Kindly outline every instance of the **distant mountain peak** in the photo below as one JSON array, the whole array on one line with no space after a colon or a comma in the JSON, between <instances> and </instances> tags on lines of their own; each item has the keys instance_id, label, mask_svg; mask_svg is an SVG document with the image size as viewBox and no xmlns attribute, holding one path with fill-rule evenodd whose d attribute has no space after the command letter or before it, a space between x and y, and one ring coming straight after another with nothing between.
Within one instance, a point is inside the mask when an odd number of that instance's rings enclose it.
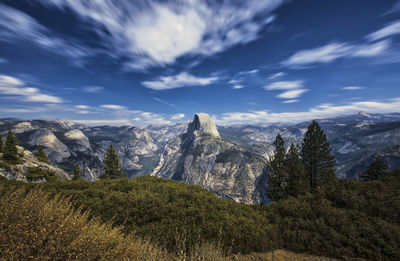
<instances>
[{"instance_id":1,"label":"distant mountain peak","mask_svg":"<svg viewBox=\"0 0 400 261\"><path fill-rule=\"evenodd\" d=\"M220 138L220 136L217 127L208 114L204 113L196 113L192 122L189 124L187 132L189 135L194 134L195 131L206 134L211 135L209 136Z\"/></svg>"}]
</instances>

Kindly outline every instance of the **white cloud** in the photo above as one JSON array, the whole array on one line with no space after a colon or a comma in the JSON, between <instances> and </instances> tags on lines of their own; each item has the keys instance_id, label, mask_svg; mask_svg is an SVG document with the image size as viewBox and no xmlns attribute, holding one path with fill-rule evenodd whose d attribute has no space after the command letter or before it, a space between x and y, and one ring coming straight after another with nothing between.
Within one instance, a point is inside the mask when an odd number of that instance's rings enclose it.
<instances>
[{"instance_id":1,"label":"white cloud","mask_svg":"<svg viewBox=\"0 0 400 261\"><path fill-rule=\"evenodd\" d=\"M192 55L210 56L222 52L235 45L248 43L257 39L261 30L275 19L272 13L276 8L283 4L285 0L277 0L261 1L257 0L237 1L224 0L220 1L193 0L163 1L140 0L132 1L119 1L115 2L103 0L92 1L80 0L71 1L49 0L42 0L48 6L56 6L64 10L72 10L84 20L92 24L99 36L103 39L104 45L113 57L124 57L130 60L127 66L138 70L156 66L161 66L173 63L179 58L186 55Z\"/></svg>"},{"instance_id":2,"label":"white cloud","mask_svg":"<svg viewBox=\"0 0 400 261\"><path fill-rule=\"evenodd\" d=\"M296 89L298 90L294 90L286 91L282 93L277 96L278 98L287 99L294 99L299 97L303 94L309 90L306 89Z\"/></svg>"},{"instance_id":3,"label":"white cloud","mask_svg":"<svg viewBox=\"0 0 400 261\"><path fill-rule=\"evenodd\" d=\"M264 87L264 89L269 90L290 90L297 89L303 87L303 81L299 80L295 81L282 81L274 82Z\"/></svg>"},{"instance_id":4,"label":"white cloud","mask_svg":"<svg viewBox=\"0 0 400 261\"><path fill-rule=\"evenodd\" d=\"M76 107L74 108L85 110L91 108L89 106L85 105L77 105L73 107Z\"/></svg>"},{"instance_id":5,"label":"white cloud","mask_svg":"<svg viewBox=\"0 0 400 261\"><path fill-rule=\"evenodd\" d=\"M83 91L87 93L99 93L103 92L104 88L105 87L99 86L86 86L82 88Z\"/></svg>"},{"instance_id":6,"label":"white cloud","mask_svg":"<svg viewBox=\"0 0 400 261\"><path fill-rule=\"evenodd\" d=\"M269 79L272 80L279 78L280 78L286 75L286 73L284 72L280 72L270 75Z\"/></svg>"},{"instance_id":7,"label":"white cloud","mask_svg":"<svg viewBox=\"0 0 400 261\"><path fill-rule=\"evenodd\" d=\"M105 105L100 105L100 107L104 109L115 110L126 110L126 107L125 106L110 104L103 104Z\"/></svg>"},{"instance_id":8,"label":"white cloud","mask_svg":"<svg viewBox=\"0 0 400 261\"><path fill-rule=\"evenodd\" d=\"M301 100L295 99L291 99L293 100L286 100L281 103L286 103L287 104L299 102Z\"/></svg>"},{"instance_id":9,"label":"white cloud","mask_svg":"<svg viewBox=\"0 0 400 261\"><path fill-rule=\"evenodd\" d=\"M150 81L145 81L141 83L146 87L155 90L164 90L184 87L187 86L201 86L208 85L214 82L219 78L215 77L197 77L190 74L186 72L182 72L178 74L173 76L161 76L158 80Z\"/></svg>"},{"instance_id":10,"label":"white cloud","mask_svg":"<svg viewBox=\"0 0 400 261\"><path fill-rule=\"evenodd\" d=\"M367 38L373 41L379 40L393 35L400 34L400 20L399 20L392 22L392 23L379 30L374 32L367 36ZM400 5L399 3L399 7L400 9Z\"/></svg>"},{"instance_id":11,"label":"white cloud","mask_svg":"<svg viewBox=\"0 0 400 261\"><path fill-rule=\"evenodd\" d=\"M236 84L238 85L234 85L233 88L234 89L241 89L245 87L242 85Z\"/></svg>"},{"instance_id":12,"label":"white cloud","mask_svg":"<svg viewBox=\"0 0 400 261\"><path fill-rule=\"evenodd\" d=\"M310 90L301 88L304 86L304 81L300 80L296 80L298 81L282 81L274 82L264 87L264 89L270 91L278 90L282 90L285 91L275 97L283 99L289 99L285 101L282 102L285 103L290 103L299 102L298 98L303 94L308 91Z\"/></svg>"},{"instance_id":13,"label":"white cloud","mask_svg":"<svg viewBox=\"0 0 400 261\"><path fill-rule=\"evenodd\" d=\"M363 57L369 57L378 56L383 54L389 50L390 45L389 41L384 40L376 43L367 44L353 45L346 43L331 43L324 46L311 49L307 50L303 50L298 52L293 55L288 59L281 64L291 67L300 67L307 66L318 63L328 63L340 58Z\"/></svg>"},{"instance_id":14,"label":"white cloud","mask_svg":"<svg viewBox=\"0 0 400 261\"><path fill-rule=\"evenodd\" d=\"M64 39L55 35L48 29L40 24L32 17L22 12L7 6L0 3L0 41L9 42L13 44L20 43L32 43L38 46L54 53L72 58L71 61L77 65L81 65L85 57L93 55L92 51L71 40Z\"/></svg>"},{"instance_id":15,"label":"white cloud","mask_svg":"<svg viewBox=\"0 0 400 261\"><path fill-rule=\"evenodd\" d=\"M172 119L174 121L183 119L185 116L185 114L181 113L180 114L176 114L171 117L171 121Z\"/></svg>"},{"instance_id":16,"label":"white cloud","mask_svg":"<svg viewBox=\"0 0 400 261\"><path fill-rule=\"evenodd\" d=\"M343 87L340 89L347 90L357 90L364 89L364 87L356 86L345 86L347 87Z\"/></svg>"},{"instance_id":17,"label":"white cloud","mask_svg":"<svg viewBox=\"0 0 400 261\"><path fill-rule=\"evenodd\" d=\"M289 123L297 123L314 119L320 119L332 117L340 115L345 115L363 111L370 113L387 113L400 111L400 97L396 98L378 101L365 101L353 102L348 104L342 105L324 104L311 108L307 111L291 112L280 112L276 113L268 111L233 112L225 113L219 116L214 116L215 122L219 125L253 124L265 124L282 122Z\"/></svg>"},{"instance_id":18,"label":"white cloud","mask_svg":"<svg viewBox=\"0 0 400 261\"><path fill-rule=\"evenodd\" d=\"M11 76L4 75L0 75L0 93L5 95L22 96L24 101L29 102L33 102L56 103L61 103L63 102L62 98L42 93L38 88L29 87L21 80Z\"/></svg>"}]
</instances>

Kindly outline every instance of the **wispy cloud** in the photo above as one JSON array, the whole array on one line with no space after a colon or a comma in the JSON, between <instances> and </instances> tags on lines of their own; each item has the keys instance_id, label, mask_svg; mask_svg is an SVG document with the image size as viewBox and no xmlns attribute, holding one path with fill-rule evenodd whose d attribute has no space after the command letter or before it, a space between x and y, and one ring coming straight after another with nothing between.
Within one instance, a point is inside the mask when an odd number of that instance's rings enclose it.
<instances>
[{"instance_id":1,"label":"wispy cloud","mask_svg":"<svg viewBox=\"0 0 400 261\"><path fill-rule=\"evenodd\" d=\"M180 114L176 114L171 117L171 120L175 121L180 120L182 120L185 116L185 114L181 113Z\"/></svg>"},{"instance_id":2,"label":"wispy cloud","mask_svg":"<svg viewBox=\"0 0 400 261\"><path fill-rule=\"evenodd\" d=\"M156 80L152 81L145 81L141 83L146 87L155 90L164 90L184 87L189 86L201 86L208 85L218 80L218 77L197 77L190 74L186 72L182 72L178 74L173 76L163 76Z\"/></svg>"},{"instance_id":3,"label":"wispy cloud","mask_svg":"<svg viewBox=\"0 0 400 261\"><path fill-rule=\"evenodd\" d=\"M264 89L269 90L289 90L301 88L303 87L304 83L302 80L298 80L296 81L282 81L274 82L264 87Z\"/></svg>"},{"instance_id":4,"label":"wispy cloud","mask_svg":"<svg viewBox=\"0 0 400 261\"><path fill-rule=\"evenodd\" d=\"M8 60L0 57L0 64L3 64L8 63Z\"/></svg>"},{"instance_id":5,"label":"wispy cloud","mask_svg":"<svg viewBox=\"0 0 400 261\"><path fill-rule=\"evenodd\" d=\"M286 75L288 73L283 72L280 72L273 74L269 76L269 79L272 80L279 78L280 78Z\"/></svg>"},{"instance_id":6,"label":"wispy cloud","mask_svg":"<svg viewBox=\"0 0 400 261\"><path fill-rule=\"evenodd\" d=\"M168 102L157 97L153 97L153 99L159 102L175 108L179 107L178 106L174 104Z\"/></svg>"},{"instance_id":7,"label":"wispy cloud","mask_svg":"<svg viewBox=\"0 0 400 261\"><path fill-rule=\"evenodd\" d=\"M383 28L377 31L370 34L367 38L373 41L379 40L393 35L400 34L400 19L389 24Z\"/></svg>"},{"instance_id":8,"label":"wispy cloud","mask_svg":"<svg viewBox=\"0 0 400 261\"><path fill-rule=\"evenodd\" d=\"M292 99L290 100L286 100L281 103L289 104L298 102L301 100L296 99Z\"/></svg>"},{"instance_id":9,"label":"wispy cloud","mask_svg":"<svg viewBox=\"0 0 400 261\"><path fill-rule=\"evenodd\" d=\"M82 88L83 91L87 93L100 93L104 91L104 87L100 86L86 86Z\"/></svg>"},{"instance_id":10,"label":"wispy cloud","mask_svg":"<svg viewBox=\"0 0 400 261\"><path fill-rule=\"evenodd\" d=\"M307 50L303 50L298 52L293 55L288 59L282 63L284 66L293 67L302 67L320 63L328 63L341 58L364 57L369 57L378 56L383 54L389 50L390 44L389 40L384 40L379 42L373 43L354 45L347 43L342 43L336 42L328 44L324 46L311 49Z\"/></svg>"},{"instance_id":11,"label":"wispy cloud","mask_svg":"<svg viewBox=\"0 0 400 261\"><path fill-rule=\"evenodd\" d=\"M10 76L4 75L0 75L0 93L4 95L9 95L14 96L23 97L23 101L28 102L32 102L55 103L61 103L63 102L62 98L55 96L42 93L38 88L30 87L24 82L17 78Z\"/></svg>"},{"instance_id":12,"label":"wispy cloud","mask_svg":"<svg viewBox=\"0 0 400 261\"><path fill-rule=\"evenodd\" d=\"M307 89L300 89L296 90L292 90L288 91L282 93L277 96L278 98L287 99L294 99L299 97L306 92L310 90Z\"/></svg>"},{"instance_id":13,"label":"wispy cloud","mask_svg":"<svg viewBox=\"0 0 400 261\"><path fill-rule=\"evenodd\" d=\"M237 84L233 86L233 89L240 89L244 88L244 86L239 84Z\"/></svg>"},{"instance_id":14,"label":"wispy cloud","mask_svg":"<svg viewBox=\"0 0 400 261\"><path fill-rule=\"evenodd\" d=\"M303 94L309 91L308 89L304 89L303 87L304 85L304 81L300 80L296 80L298 81L282 81L274 82L264 87L265 90L272 91L278 90L285 91L276 96L278 98L285 99L289 99L282 102L284 103L290 103L299 102L298 98Z\"/></svg>"},{"instance_id":15,"label":"wispy cloud","mask_svg":"<svg viewBox=\"0 0 400 261\"><path fill-rule=\"evenodd\" d=\"M76 13L84 20L92 24L96 32L109 46L108 50L112 56L124 57L129 59L127 66L137 70L174 63L178 58L188 55L210 56L224 51L235 45L248 43L257 39L261 30L274 20L273 11L285 2L282 0L261 1L257 0L239 1L208 1L204 0L152 1L139 0L135 1L120 1L116 2L103 0L95 1L78 0L72 1L64 1L42 0L48 6L56 6L63 10L69 10Z\"/></svg>"},{"instance_id":16,"label":"wispy cloud","mask_svg":"<svg viewBox=\"0 0 400 261\"><path fill-rule=\"evenodd\" d=\"M169 124L173 123L163 115L155 113L138 110L131 110L125 106L113 104L104 104L99 106L100 109L107 110L103 114L107 116L113 116L109 118L111 121L110 125L125 125L139 126L156 125ZM98 125L104 120L100 120L102 121L96 122L97 121L90 122L90 120L88 124L93 125ZM103 121L108 121L107 119ZM120 124L122 122L125 124Z\"/></svg>"},{"instance_id":17,"label":"wispy cloud","mask_svg":"<svg viewBox=\"0 0 400 261\"><path fill-rule=\"evenodd\" d=\"M66 56L72 58L71 62L77 65L81 65L85 57L93 55L93 52L72 40L67 40L53 33L30 16L13 8L7 6L0 3L0 41L7 42L14 44L27 43L31 44L32 43L40 47L50 51L56 54Z\"/></svg>"},{"instance_id":18,"label":"wispy cloud","mask_svg":"<svg viewBox=\"0 0 400 261\"><path fill-rule=\"evenodd\" d=\"M364 89L364 87L358 86L347 86L345 87L340 88L343 90L357 90Z\"/></svg>"},{"instance_id":19,"label":"wispy cloud","mask_svg":"<svg viewBox=\"0 0 400 261\"><path fill-rule=\"evenodd\" d=\"M108 109L113 110L124 110L127 108L124 106L112 104L103 104L105 105L100 105L100 108Z\"/></svg>"},{"instance_id":20,"label":"wispy cloud","mask_svg":"<svg viewBox=\"0 0 400 261\"><path fill-rule=\"evenodd\" d=\"M320 119L355 113L361 111L372 113L386 113L400 111L400 97L396 98L378 101L362 101L349 103L344 105L324 104L311 108L307 111L289 112L280 112L276 113L268 111L233 112L223 114L218 116L214 116L215 122L219 125L253 124L261 125L265 124L282 122L289 123L299 123L307 120Z\"/></svg>"}]
</instances>

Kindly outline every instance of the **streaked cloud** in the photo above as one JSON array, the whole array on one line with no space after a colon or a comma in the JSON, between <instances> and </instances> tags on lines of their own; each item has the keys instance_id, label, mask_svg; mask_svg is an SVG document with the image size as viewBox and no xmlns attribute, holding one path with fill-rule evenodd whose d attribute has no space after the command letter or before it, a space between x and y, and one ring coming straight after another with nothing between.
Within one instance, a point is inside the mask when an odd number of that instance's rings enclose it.
<instances>
[{"instance_id":1,"label":"streaked cloud","mask_svg":"<svg viewBox=\"0 0 400 261\"><path fill-rule=\"evenodd\" d=\"M342 43L336 42L328 44L324 46L311 49L307 50L303 50L298 52L293 55L288 59L282 63L284 66L293 67L300 67L309 66L314 64L329 63L340 58L368 57L378 56L383 54L389 50L390 46L390 42L388 40L384 40L379 42L373 43L354 45L346 43Z\"/></svg>"},{"instance_id":2,"label":"streaked cloud","mask_svg":"<svg viewBox=\"0 0 400 261\"><path fill-rule=\"evenodd\" d=\"M364 87L358 86L347 86L345 87L340 88L343 90L357 90L364 89Z\"/></svg>"},{"instance_id":3,"label":"streaked cloud","mask_svg":"<svg viewBox=\"0 0 400 261\"><path fill-rule=\"evenodd\" d=\"M400 34L400 20L397 20L389 24L383 28L377 31L370 34L367 38L370 40L375 41L392 36L398 34Z\"/></svg>"},{"instance_id":4,"label":"streaked cloud","mask_svg":"<svg viewBox=\"0 0 400 261\"><path fill-rule=\"evenodd\" d=\"M189 86L203 86L208 85L218 80L218 77L197 77L190 74L186 72L182 72L178 74L171 76L163 76L156 80L152 81L145 81L141 83L146 87L155 90L165 90L179 88Z\"/></svg>"},{"instance_id":5,"label":"streaked cloud","mask_svg":"<svg viewBox=\"0 0 400 261\"><path fill-rule=\"evenodd\" d=\"M176 114L171 117L171 120L175 121L183 119L185 116L185 114L181 113L180 114Z\"/></svg>"},{"instance_id":6,"label":"streaked cloud","mask_svg":"<svg viewBox=\"0 0 400 261\"><path fill-rule=\"evenodd\" d=\"M0 93L4 95L9 95L13 96L22 97L22 100L26 102L32 102L55 103L61 103L63 102L62 98L55 96L43 93L37 88L27 86L27 84L21 80L17 78L10 76L4 75L0 75Z\"/></svg>"},{"instance_id":7,"label":"streaked cloud","mask_svg":"<svg viewBox=\"0 0 400 261\"><path fill-rule=\"evenodd\" d=\"M292 99L290 100L286 100L281 103L289 104L298 102L301 100L296 99Z\"/></svg>"},{"instance_id":8,"label":"streaked cloud","mask_svg":"<svg viewBox=\"0 0 400 261\"><path fill-rule=\"evenodd\" d=\"M224 113L220 115L214 115L214 119L217 124L225 126L227 125L248 124L255 124L259 125L282 122L289 123L297 123L309 120L326 118L356 113L362 111L369 113L389 113L395 111L400 111L400 97L396 98L377 101L370 100L354 102L343 105L325 104L310 108L308 111L288 112L255 111L243 112L234 112Z\"/></svg>"},{"instance_id":9,"label":"streaked cloud","mask_svg":"<svg viewBox=\"0 0 400 261\"><path fill-rule=\"evenodd\" d=\"M307 89L297 89L299 90L294 90L286 91L276 96L279 98L286 99L294 99L299 97L306 92L310 90Z\"/></svg>"},{"instance_id":10,"label":"streaked cloud","mask_svg":"<svg viewBox=\"0 0 400 261\"><path fill-rule=\"evenodd\" d=\"M28 44L33 44L37 46L50 51L58 55L66 56L71 58L71 62L77 65L81 65L86 57L93 55L93 52L89 49L72 40L68 40L51 32L49 29L40 24L32 17L20 11L2 4L0 2L0 41L4 42L8 42L12 44L19 44L23 43Z\"/></svg>"},{"instance_id":11,"label":"streaked cloud","mask_svg":"<svg viewBox=\"0 0 400 261\"><path fill-rule=\"evenodd\" d=\"M0 64L3 64L8 63L8 60L0 57Z\"/></svg>"},{"instance_id":12,"label":"streaked cloud","mask_svg":"<svg viewBox=\"0 0 400 261\"><path fill-rule=\"evenodd\" d=\"M309 91L308 89L304 89L303 87L304 85L304 81L300 80L296 80L298 81L280 81L271 83L268 85L264 86L264 89L270 91L277 91L275 90L285 91L276 96L276 97L282 99L288 99L284 101L281 103L292 103L301 101L297 98L301 97L301 95Z\"/></svg>"},{"instance_id":13,"label":"streaked cloud","mask_svg":"<svg viewBox=\"0 0 400 261\"><path fill-rule=\"evenodd\" d=\"M269 90L290 90L297 89L303 87L304 84L302 80L298 80L296 81L282 81L274 82L264 87L264 89Z\"/></svg>"},{"instance_id":14,"label":"streaked cloud","mask_svg":"<svg viewBox=\"0 0 400 261\"><path fill-rule=\"evenodd\" d=\"M153 99L166 105L176 108L179 106L176 105L161 99L157 97L153 97Z\"/></svg>"},{"instance_id":15,"label":"streaked cloud","mask_svg":"<svg viewBox=\"0 0 400 261\"><path fill-rule=\"evenodd\" d=\"M100 86L86 86L82 88L83 91L87 93L100 93L104 91L104 87Z\"/></svg>"},{"instance_id":16,"label":"streaked cloud","mask_svg":"<svg viewBox=\"0 0 400 261\"><path fill-rule=\"evenodd\" d=\"M280 72L273 74L269 76L269 80L273 80L279 78L280 78L286 75L288 73L283 72Z\"/></svg>"},{"instance_id":17,"label":"streaked cloud","mask_svg":"<svg viewBox=\"0 0 400 261\"><path fill-rule=\"evenodd\" d=\"M127 108L124 106L112 104L103 104L105 105L100 105L100 108L112 110L124 110Z\"/></svg>"},{"instance_id":18,"label":"streaked cloud","mask_svg":"<svg viewBox=\"0 0 400 261\"><path fill-rule=\"evenodd\" d=\"M273 11L284 3L284 0L277 0L261 1L257 0L239 1L217 1L195 0L187 1L183 0L173 1L146 1L142 0L117 2L103 0L93 1L79 0L67 1L44 0L40 1L50 7L56 6L62 10L74 12L83 20L91 24L95 31L109 47L107 49L111 56L130 58L125 67L138 70L142 70L152 67L165 65L174 63L178 58L189 55L211 56L224 51L236 45L248 43L259 38L260 31L268 24L274 20Z\"/></svg>"}]
</instances>

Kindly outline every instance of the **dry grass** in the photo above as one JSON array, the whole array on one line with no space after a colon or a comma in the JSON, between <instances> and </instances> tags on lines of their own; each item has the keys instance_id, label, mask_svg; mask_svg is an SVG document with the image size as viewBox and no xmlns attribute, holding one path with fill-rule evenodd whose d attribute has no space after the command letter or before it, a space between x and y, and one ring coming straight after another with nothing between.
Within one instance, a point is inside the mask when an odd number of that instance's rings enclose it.
<instances>
[{"instance_id":1,"label":"dry grass","mask_svg":"<svg viewBox=\"0 0 400 261\"><path fill-rule=\"evenodd\" d=\"M22 188L12 193L5 193L0 199L0 260L124 260L152 260L156 261L171 260L193 261L208 260L225 260L222 249L209 244L199 244L189 250L185 249L173 256L145 240L139 239L131 235L126 236L121 231L121 227L112 227L111 223L102 223L99 218L89 219L89 213L74 209L70 199L58 196L52 197L49 193L38 190L33 190L27 193Z\"/></svg>"},{"instance_id":2,"label":"dry grass","mask_svg":"<svg viewBox=\"0 0 400 261\"><path fill-rule=\"evenodd\" d=\"M239 261L291 261L295 260L302 261L333 261L337 260L337 259L308 255L302 254L298 254L291 252L283 250L277 250L272 252L264 253L257 253L246 255L236 255L230 260Z\"/></svg>"}]
</instances>

